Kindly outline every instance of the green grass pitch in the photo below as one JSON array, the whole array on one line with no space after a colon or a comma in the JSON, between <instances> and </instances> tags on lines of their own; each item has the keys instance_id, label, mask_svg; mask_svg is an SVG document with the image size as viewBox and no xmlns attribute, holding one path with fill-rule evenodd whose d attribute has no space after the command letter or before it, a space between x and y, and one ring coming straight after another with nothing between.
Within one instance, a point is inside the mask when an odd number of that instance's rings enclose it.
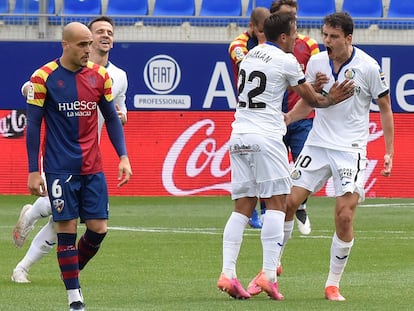
<instances>
[{"instance_id":1,"label":"green grass pitch","mask_svg":"<svg viewBox=\"0 0 414 311\"><path fill-rule=\"evenodd\" d=\"M110 197L110 229L99 253L81 273L81 283L88 311L173 310L302 310L414 310L414 199L368 199L358 207L355 222L355 243L341 283L341 293L348 299L344 302L332 302L324 300L323 291L328 270L330 245L333 232L333 198L312 197L307 204L313 232L307 237L300 236L296 228L284 254L283 262L284 272L279 278L279 287L285 298L283 302L270 300L263 294L246 301L233 300L216 289L216 282L220 274L222 261L222 231L234 204L228 197ZM31 240L47 219L39 220L22 249L16 249L12 243L11 233L23 204L31 202L36 198L27 196L0 196L0 311L31 311L68 310L66 293L59 275L55 251L52 252L30 270L31 284L16 284L10 281L11 271L28 249ZM237 271L241 283L246 286L259 270L262 262L260 230L247 228L245 232L244 240L238 262ZM79 225L79 233L83 232L83 225Z\"/></svg>"}]
</instances>

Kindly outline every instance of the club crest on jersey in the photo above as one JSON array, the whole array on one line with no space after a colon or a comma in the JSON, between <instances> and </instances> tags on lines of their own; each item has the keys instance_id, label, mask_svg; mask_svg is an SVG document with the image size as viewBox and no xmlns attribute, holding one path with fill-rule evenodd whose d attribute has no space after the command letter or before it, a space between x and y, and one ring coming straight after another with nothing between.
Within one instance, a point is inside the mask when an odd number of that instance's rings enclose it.
<instances>
[{"instance_id":1,"label":"club crest on jersey","mask_svg":"<svg viewBox=\"0 0 414 311\"><path fill-rule=\"evenodd\" d=\"M301 171L296 169L292 171L291 174L291 178L294 180L298 180L301 176Z\"/></svg>"},{"instance_id":2,"label":"club crest on jersey","mask_svg":"<svg viewBox=\"0 0 414 311\"><path fill-rule=\"evenodd\" d=\"M347 69L344 74L346 79L353 79L355 76L355 71L351 68L352 69Z\"/></svg>"},{"instance_id":3,"label":"club crest on jersey","mask_svg":"<svg viewBox=\"0 0 414 311\"><path fill-rule=\"evenodd\" d=\"M64 207L64 200L60 199L54 199L52 203L53 204L53 208L59 213L61 213Z\"/></svg>"},{"instance_id":4,"label":"club crest on jersey","mask_svg":"<svg viewBox=\"0 0 414 311\"><path fill-rule=\"evenodd\" d=\"M97 80L96 82L96 77L91 75L90 74L87 78L89 84L94 87L95 85L96 87Z\"/></svg>"}]
</instances>

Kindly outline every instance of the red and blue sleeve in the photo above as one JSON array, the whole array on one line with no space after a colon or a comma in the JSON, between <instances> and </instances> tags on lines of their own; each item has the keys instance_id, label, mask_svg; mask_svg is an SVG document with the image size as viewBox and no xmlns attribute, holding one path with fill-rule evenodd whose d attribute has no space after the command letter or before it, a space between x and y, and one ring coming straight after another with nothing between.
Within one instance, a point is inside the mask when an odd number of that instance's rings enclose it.
<instances>
[{"instance_id":1,"label":"red and blue sleeve","mask_svg":"<svg viewBox=\"0 0 414 311\"><path fill-rule=\"evenodd\" d=\"M39 157L40 139L41 125L43 117L43 109L37 105L27 104L27 126L26 141L26 145L29 167L29 173L39 171Z\"/></svg>"},{"instance_id":2,"label":"red and blue sleeve","mask_svg":"<svg viewBox=\"0 0 414 311\"><path fill-rule=\"evenodd\" d=\"M100 105L100 109L105 119L106 128L111 142L115 149L119 157L124 156L122 155L127 155L126 147L124 134L122 125L114 106L112 102L105 102Z\"/></svg>"}]
</instances>

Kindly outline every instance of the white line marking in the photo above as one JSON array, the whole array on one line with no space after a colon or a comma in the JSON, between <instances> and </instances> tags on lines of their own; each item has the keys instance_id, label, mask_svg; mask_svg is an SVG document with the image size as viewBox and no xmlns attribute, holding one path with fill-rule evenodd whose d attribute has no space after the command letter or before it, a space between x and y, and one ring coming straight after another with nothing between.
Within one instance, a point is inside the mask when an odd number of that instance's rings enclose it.
<instances>
[{"instance_id":1,"label":"white line marking","mask_svg":"<svg viewBox=\"0 0 414 311\"><path fill-rule=\"evenodd\" d=\"M223 235L223 228L173 228L151 227L131 227L111 226L107 229L118 231L140 232L149 233L166 233L189 234L214 235ZM390 239L405 240L414 240L413 231L356 231L357 234L356 239L367 240L379 239L382 240L390 238ZM310 239L332 239L333 231L329 230L313 230L314 233L320 233L317 235L312 235L306 236L300 235L299 238ZM260 236L260 230L256 229L246 229L243 236ZM361 236L361 234L371 234L374 233L381 233L387 236ZM407 236L394 236L396 235L409 235ZM323 233L327 233L327 235L323 235Z\"/></svg>"},{"instance_id":2,"label":"white line marking","mask_svg":"<svg viewBox=\"0 0 414 311\"><path fill-rule=\"evenodd\" d=\"M384 203L378 204L361 204L357 206L359 207L409 207L414 206L414 203L410 203L406 202L408 203L392 203L388 204Z\"/></svg>"}]
</instances>

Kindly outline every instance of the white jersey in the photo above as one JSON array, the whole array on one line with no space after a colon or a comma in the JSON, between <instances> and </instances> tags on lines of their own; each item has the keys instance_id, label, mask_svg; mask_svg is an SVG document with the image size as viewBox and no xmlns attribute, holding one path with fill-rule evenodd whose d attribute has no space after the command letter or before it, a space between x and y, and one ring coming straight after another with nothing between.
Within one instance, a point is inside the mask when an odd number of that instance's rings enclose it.
<instances>
[{"instance_id":1,"label":"white jersey","mask_svg":"<svg viewBox=\"0 0 414 311\"><path fill-rule=\"evenodd\" d=\"M322 52L311 57L307 66L306 75L306 79L311 83L315 82L316 73L321 72L327 75L330 79L329 83L325 85L323 91L327 93L336 79L340 82L350 78L354 81L355 91L353 96L336 105L325 108L318 108L313 122L313 126L307 138L306 144L316 146L337 150L348 151L366 152L366 148L369 134L369 112L371 101L388 92L389 88L386 83L384 75L378 63L370 56L358 48L354 47L352 56L340 69L336 78L326 51Z\"/></svg>"},{"instance_id":2,"label":"white jersey","mask_svg":"<svg viewBox=\"0 0 414 311\"><path fill-rule=\"evenodd\" d=\"M127 76L125 71L116 66L109 61L106 69L112 81L112 92L114 99L114 105L119 105L120 111L127 115L127 110L125 100L126 102L126 93L128 85ZM99 110L98 127L98 134L100 138L102 129L104 122L104 118L101 112Z\"/></svg>"},{"instance_id":3,"label":"white jersey","mask_svg":"<svg viewBox=\"0 0 414 311\"><path fill-rule=\"evenodd\" d=\"M249 51L240 64L238 82L239 95L237 108L235 114L235 120L232 124L233 133L254 133L268 135L274 135L278 133L282 136L286 134L286 127L282 110L282 103L284 95L288 85L295 86L305 82L305 77L301 68L293 54L284 52L275 45L268 42L267 43L259 45Z\"/></svg>"}]
</instances>

